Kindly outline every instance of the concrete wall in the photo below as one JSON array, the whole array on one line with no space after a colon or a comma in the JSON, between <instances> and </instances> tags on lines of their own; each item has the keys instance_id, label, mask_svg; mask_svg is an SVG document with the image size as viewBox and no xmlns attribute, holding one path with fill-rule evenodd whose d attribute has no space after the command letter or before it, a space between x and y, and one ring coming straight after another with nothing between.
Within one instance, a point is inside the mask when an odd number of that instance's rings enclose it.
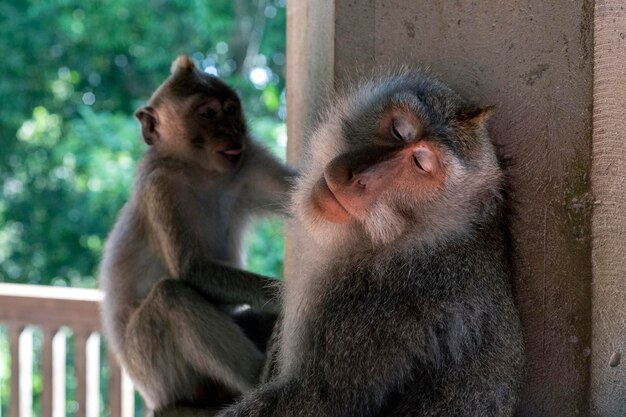
<instances>
[{"instance_id":1,"label":"concrete wall","mask_svg":"<svg viewBox=\"0 0 626 417\"><path fill-rule=\"evenodd\" d=\"M619 355L626 355L626 242L626 147L625 0L591 2L579 0L551 2L532 0L502 2L493 0L420 1L400 0L295 0L288 2L287 78L289 159L296 164L306 144L307 132L327 97L338 83L349 82L357 74L398 62L428 68L464 96L478 103L497 105L490 132L514 162L510 170L514 189L515 215L513 230L518 249L516 295L523 319L529 364L527 381L519 416L626 416L626 362L619 363ZM298 237L289 234L286 276L296 271Z\"/></svg>"}]
</instances>

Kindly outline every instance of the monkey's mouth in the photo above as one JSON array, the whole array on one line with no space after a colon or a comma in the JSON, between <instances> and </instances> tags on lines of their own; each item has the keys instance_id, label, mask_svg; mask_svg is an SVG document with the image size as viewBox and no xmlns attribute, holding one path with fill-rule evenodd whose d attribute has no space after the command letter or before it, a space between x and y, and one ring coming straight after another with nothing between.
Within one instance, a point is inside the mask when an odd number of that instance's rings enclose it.
<instances>
[{"instance_id":1,"label":"monkey's mouth","mask_svg":"<svg viewBox=\"0 0 626 417\"><path fill-rule=\"evenodd\" d=\"M314 208L322 217L331 222L336 223L344 223L350 220L350 214L339 201L328 185L325 176L322 176L313 188L311 196L311 201Z\"/></svg>"},{"instance_id":2,"label":"monkey's mouth","mask_svg":"<svg viewBox=\"0 0 626 417\"><path fill-rule=\"evenodd\" d=\"M230 162L234 164L235 164L240 160L243 153L243 148L239 147L235 148L230 148L225 150L219 151L217 152L219 153L223 156Z\"/></svg>"}]
</instances>

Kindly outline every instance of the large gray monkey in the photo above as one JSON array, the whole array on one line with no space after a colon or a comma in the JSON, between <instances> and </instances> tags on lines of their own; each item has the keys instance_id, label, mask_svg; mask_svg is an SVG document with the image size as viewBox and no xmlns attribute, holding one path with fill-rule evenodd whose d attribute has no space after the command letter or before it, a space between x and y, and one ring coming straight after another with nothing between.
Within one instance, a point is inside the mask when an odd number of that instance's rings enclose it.
<instances>
[{"instance_id":1,"label":"large gray monkey","mask_svg":"<svg viewBox=\"0 0 626 417\"><path fill-rule=\"evenodd\" d=\"M152 96L147 106L135 112L142 126L143 139L150 146L137 167L133 195L123 209L108 239L100 269L100 284L105 293L102 314L105 336L150 408L156 410L177 403L216 405L228 402L257 383L263 362L263 349L247 336L231 313L232 305L249 304L254 312L275 314L280 310L276 287L268 279L239 269L241 236L246 224L253 215L279 211L284 202L292 172L250 138L237 94L219 79L197 69L190 58L183 56L174 62L171 75Z\"/></svg>"},{"instance_id":2,"label":"large gray monkey","mask_svg":"<svg viewBox=\"0 0 626 417\"><path fill-rule=\"evenodd\" d=\"M221 413L220 417L334 416L511 417L517 402L524 369L523 348L519 319L510 287L512 268L503 173L485 126L491 109L471 106L442 83L419 74L403 73L375 81L365 82L335 104L310 140L312 148L308 167L297 187L294 200L295 213L317 242L296 276L287 277L277 376Z\"/></svg>"}]
</instances>

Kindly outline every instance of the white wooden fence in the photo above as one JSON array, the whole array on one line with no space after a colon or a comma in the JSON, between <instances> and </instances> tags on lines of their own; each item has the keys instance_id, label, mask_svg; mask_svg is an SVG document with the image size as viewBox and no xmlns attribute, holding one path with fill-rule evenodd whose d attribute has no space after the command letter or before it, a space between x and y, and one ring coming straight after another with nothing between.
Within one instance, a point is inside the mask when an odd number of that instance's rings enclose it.
<instances>
[{"instance_id":1,"label":"white wooden fence","mask_svg":"<svg viewBox=\"0 0 626 417\"><path fill-rule=\"evenodd\" d=\"M102 294L99 290L11 284L0 283L0 326L5 326L9 352L0 351L0 378L9 373L1 368L7 353L10 357L10 386L8 398L2 398L0 389L0 417L66 417L67 413L79 417L133 417L135 413L134 390L130 381L123 373L113 357L109 353L102 358L99 311ZM41 386L38 398L38 413L33 412L33 375L41 375ZM75 401L66 401L67 383L75 376ZM41 349L33 349L33 335L41 338ZM101 381L108 386L106 398L101 398ZM72 349L67 343L73 339L73 358L67 358ZM8 416L1 415L8 404ZM35 362L40 364L40 369L34 369ZM0 388L7 382L0 380ZM73 367L68 367L67 363L74 363Z\"/></svg>"}]
</instances>

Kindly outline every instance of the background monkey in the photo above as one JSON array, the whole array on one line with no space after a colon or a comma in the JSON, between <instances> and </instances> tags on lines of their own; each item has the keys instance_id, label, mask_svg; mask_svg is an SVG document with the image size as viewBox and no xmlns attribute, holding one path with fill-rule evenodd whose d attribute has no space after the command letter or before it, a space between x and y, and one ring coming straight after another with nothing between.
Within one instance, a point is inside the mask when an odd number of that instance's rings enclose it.
<instances>
[{"instance_id":1,"label":"background monkey","mask_svg":"<svg viewBox=\"0 0 626 417\"><path fill-rule=\"evenodd\" d=\"M234 321L242 322L246 317L231 318L229 307L236 304L249 304L253 309L274 314L278 312L277 288L266 278L237 269L241 262L239 249L243 229L251 215L280 210L292 172L250 139L239 99L235 92L220 80L197 69L190 57L180 56L172 66L172 74L155 92L146 106L136 112L145 142L151 145L137 167L133 195L123 209L107 241L100 271L100 284L106 294L102 309L103 326L108 341L151 409L158 409L174 403L206 401L209 405L222 404L257 383L264 354ZM260 318L271 329L272 323Z\"/></svg>"},{"instance_id":2,"label":"background monkey","mask_svg":"<svg viewBox=\"0 0 626 417\"><path fill-rule=\"evenodd\" d=\"M511 260L502 172L485 126L490 109L472 107L440 82L414 73L403 73L375 82L366 82L332 107L312 138L310 160L294 194L295 213L319 244L309 253L309 267L285 281L285 306L277 376L223 412L220 416L423 416L512 416L523 376L523 346L519 320L510 288Z\"/></svg>"}]
</instances>

